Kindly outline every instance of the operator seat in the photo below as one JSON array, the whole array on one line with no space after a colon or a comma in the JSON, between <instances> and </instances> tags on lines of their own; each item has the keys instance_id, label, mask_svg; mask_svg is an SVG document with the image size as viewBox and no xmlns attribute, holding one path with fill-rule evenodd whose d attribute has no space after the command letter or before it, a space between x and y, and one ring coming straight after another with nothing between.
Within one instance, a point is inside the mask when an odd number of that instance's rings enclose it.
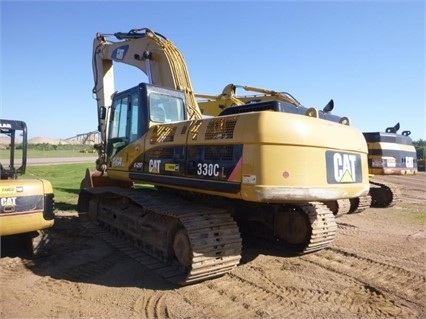
<instances>
[{"instance_id":1,"label":"operator seat","mask_svg":"<svg viewBox=\"0 0 426 319\"><path fill-rule=\"evenodd\" d=\"M155 122L159 122L162 123L166 122L166 117L164 109L160 106L152 106L151 109L151 120Z\"/></svg>"}]
</instances>

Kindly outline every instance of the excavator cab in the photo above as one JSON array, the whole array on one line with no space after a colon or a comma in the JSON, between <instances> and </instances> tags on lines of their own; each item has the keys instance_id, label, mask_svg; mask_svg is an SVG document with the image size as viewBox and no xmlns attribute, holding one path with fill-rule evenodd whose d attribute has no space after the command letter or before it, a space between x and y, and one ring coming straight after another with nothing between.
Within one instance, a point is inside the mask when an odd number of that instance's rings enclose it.
<instances>
[{"instance_id":1,"label":"excavator cab","mask_svg":"<svg viewBox=\"0 0 426 319\"><path fill-rule=\"evenodd\" d=\"M159 124L186 120L187 116L185 106L185 95L180 91L158 87L147 83L142 83L134 87L114 95L109 113L109 134L107 140L107 152L108 158L112 157L119 151L145 134L151 126Z\"/></svg>"}]
</instances>

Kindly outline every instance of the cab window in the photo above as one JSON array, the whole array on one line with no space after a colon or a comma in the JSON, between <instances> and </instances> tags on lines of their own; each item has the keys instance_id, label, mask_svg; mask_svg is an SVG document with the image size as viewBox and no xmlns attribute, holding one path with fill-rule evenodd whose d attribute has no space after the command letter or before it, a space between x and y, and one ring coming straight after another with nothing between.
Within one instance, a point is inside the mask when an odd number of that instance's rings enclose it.
<instances>
[{"instance_id":1,"label":"cab window","mask_svg":"<svg viewBox=\"0 0 426 319\"><path fill-rule=\"evenodd\" d=\"M184 121L184 104L181 98L163 95L156 93L152 93L149 98L150 114L150 121L158 123L166 123L180 121Z\"/></svg>"}]
</instances>

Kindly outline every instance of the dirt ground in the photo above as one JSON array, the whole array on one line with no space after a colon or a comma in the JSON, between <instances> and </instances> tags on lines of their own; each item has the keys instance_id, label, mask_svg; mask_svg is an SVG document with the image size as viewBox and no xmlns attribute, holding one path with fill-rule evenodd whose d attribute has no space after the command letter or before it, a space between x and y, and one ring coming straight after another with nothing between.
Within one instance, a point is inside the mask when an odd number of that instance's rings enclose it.
<instances>
[{"instance_id":1,"label":"dirt ground","mask_svg":"<svg viewBox=\"0 0 426 319\"><path fill-rule=\"evenodd\" d=\"M242 263L227 275L190 286L175 287L157 274L161 270L137 257L133 248L119 250L103 232L83 225L78 218L76 212L58 212L55 226L49 231L52 239L47 255L32 260L3 247L0 263L1 287L0 318L297 318L426 318L426 285L425 281L426 259L426 229L425 225L426 205L426 176L424 172L414 176L381 177L399 186L401 193L401 200L396 206L384 209L370 208L359 214L345 215L337 218L338 228L337 236L331 247L319 252L302 256L290 257L254 239L244 239Z\"/></svg>"}]
</instances>

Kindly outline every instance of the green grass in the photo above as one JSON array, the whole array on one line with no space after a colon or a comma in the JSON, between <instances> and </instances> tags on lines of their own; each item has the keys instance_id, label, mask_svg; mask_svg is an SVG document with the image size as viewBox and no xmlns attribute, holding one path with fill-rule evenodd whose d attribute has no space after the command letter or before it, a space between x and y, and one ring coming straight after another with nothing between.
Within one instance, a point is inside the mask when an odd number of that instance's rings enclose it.
<instances>
[{"instance_id":1,"label":"green grass","mask_svg":"<svg viewBox=\"0 0 426 319\"><path fill-rule=\"evenodd\" d=\"M84 177L87 168L94 168L94 164L88 163L81 164L69 164L53 165L31 166L27 166L26 174L19 177L19 179L42 178L50 181L53 187L55 199L55 204L57 209L62 211L65 210L76 210L76 207L81 181Z\"/></svg>"},{"instance_id":2,"label":"green grass","mask_svg":"<svg viewBox=\"0 0 426 319\"><path fill-rule=\"evenodd\" d=\"M80 149L68 150L38 150L30 149L27 153L27 158L47 158L70 157L91 157L98 155L95 153L84 153L80 152ZM8 159L10 155L9 150L0 150L0 159ZM21 151L17 150L15 154L17 159L21 158ZM87 148L90 149L92 148Z\"/></svg>"},{"instance_id":3,"label":"green grass","mask_svg":"<svg viewBox=\"0 0 426 319\"><path fill-rule=\"evenodd\" d=\"M411 221L415 223L415 224L426 225L426 209L421 204L408 202L403 202L398 205L401 207L404 213L404 217Z\"/></svg>"},{"instance_id":4,"label":"green grass","mask_svg":"<svg viewBox=\"0 0 426 319\"><path fill-rule=\"evenodd\" d=\"M419 213L414 217L417 222L423 225L426 225L426 211L425 213L424 211Z\"/></svg>"}]
</instances>

